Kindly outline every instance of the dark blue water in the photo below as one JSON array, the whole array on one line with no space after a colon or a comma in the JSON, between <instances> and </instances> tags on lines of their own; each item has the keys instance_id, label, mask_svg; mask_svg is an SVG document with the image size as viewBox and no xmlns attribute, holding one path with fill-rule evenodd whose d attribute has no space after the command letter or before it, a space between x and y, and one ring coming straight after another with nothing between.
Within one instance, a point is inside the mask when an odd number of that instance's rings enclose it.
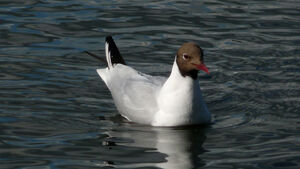
<instances>
[{"instance_id":1,"label":"dark blue water","mask_svg":"<svg viewBox=\"0 0 300 169\"><path fill-rule=\"evenodd\" d=\"M53 0L0 1L0 168L36 169L45 168L57 169L68 168L161 168L180 169L197 168L222 169L226 168L247 169L257 168L262 169L300 168L300 9L300 1L293 0L281 1L237 1L233 0L179 1L117 1L77 0L71 1ZM171 128L158 128L129 123L119 116L108 90L94 69L105 66L82 51L88 50L104 57L104 37L112 34L126 61L136 69L152 75L168 75L177 49L185 41L196 41L205 51L205 62L210 69L211 75L199 74L202 91L209 108L214 117L214 123L210 126L202 126Z\"/></svg>"}]
</instances>

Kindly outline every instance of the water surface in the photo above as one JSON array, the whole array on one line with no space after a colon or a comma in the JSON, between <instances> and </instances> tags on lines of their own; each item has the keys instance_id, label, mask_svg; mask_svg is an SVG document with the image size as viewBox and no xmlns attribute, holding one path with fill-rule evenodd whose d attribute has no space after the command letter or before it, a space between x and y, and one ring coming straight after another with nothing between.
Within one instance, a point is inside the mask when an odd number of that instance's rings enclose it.
<instances>
[{"instance_id":1,"label":"water surface","mask_svg":"<svg viewBox=\"0 0 300 169\"><path fill-rule=\"evenodd\" d=\"M0 1L0 162L1 168L56 168L168 168L172 169L193 168L253 168L268 169L289 168L294 169L300 167L300 25L300 2L292 0L282 1L251 1L220 0L192 1L116 1L76 0L72 1L52 0ZM126 61L136 69L148 74L168 76L176 51L181 44L187 41L196 41L205 51L205 63L210 69L211 75L199 74L201 89L215 122L209 126L203 126L168 128L157 128L129 123L119 116L108 90L94 70L105 65L86 55L82 50L88 50L104 56L104 37L112 34Z\"/></svg>"}]
</instances>

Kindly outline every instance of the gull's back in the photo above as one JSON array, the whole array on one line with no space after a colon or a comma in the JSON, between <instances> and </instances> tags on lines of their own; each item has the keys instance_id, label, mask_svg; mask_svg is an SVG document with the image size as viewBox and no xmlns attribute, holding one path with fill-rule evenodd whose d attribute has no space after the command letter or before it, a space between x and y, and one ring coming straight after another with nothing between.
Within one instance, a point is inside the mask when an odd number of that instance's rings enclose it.
<instances>
[{"instance_id":1,"label":"gull's back","mask_svg":"<svg viewBox=\"0 0 300 169\"><path fill-rule=\"evenodd\" d=\"M150 125L153 120L155 114L158 110L157 97L160 90L166 79L165 77L153 76L146 75L139 72L128 66L121 64L116 64L113 68L107 69L97 69L97 71L100 76L106 84L109 89L111 93L116 106L121 115L128 119L128 120L144 124L148 124Z\"/></svg>"}]
</instances>

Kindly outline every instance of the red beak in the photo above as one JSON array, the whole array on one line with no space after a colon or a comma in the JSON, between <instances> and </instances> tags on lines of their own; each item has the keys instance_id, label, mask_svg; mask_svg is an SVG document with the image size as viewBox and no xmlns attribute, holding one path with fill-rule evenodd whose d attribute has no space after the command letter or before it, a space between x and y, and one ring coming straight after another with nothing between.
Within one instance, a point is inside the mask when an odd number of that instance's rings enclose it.
<instances>
[{"instance_id":1,"label":"red beak","mask_svg":"<svg viewBox=\"0 0 300 169\"><path fill-rule=\"evenodd\" d=\"M202 70L206 72L208 75L209 73L209 71L205 64L192 64L196 66L198 70Z\"/></svg>"}]
</instances>

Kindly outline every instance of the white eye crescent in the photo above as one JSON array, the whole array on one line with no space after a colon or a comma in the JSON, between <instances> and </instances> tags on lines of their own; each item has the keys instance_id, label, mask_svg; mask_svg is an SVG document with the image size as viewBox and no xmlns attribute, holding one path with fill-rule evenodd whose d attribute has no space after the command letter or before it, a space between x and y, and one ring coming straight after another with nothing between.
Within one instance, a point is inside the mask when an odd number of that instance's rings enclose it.
<instances>
[{"instance_id":1,"label":"white eye crescent","mask_svg":"<svg viewBox=\"0 0 300 169\"><path fill-rule=\"evenodd\" d=\"M186 60L190 58L190 56L188 54L184 53L182 57L185 61Z\"/></svg>"}]
</instances>

